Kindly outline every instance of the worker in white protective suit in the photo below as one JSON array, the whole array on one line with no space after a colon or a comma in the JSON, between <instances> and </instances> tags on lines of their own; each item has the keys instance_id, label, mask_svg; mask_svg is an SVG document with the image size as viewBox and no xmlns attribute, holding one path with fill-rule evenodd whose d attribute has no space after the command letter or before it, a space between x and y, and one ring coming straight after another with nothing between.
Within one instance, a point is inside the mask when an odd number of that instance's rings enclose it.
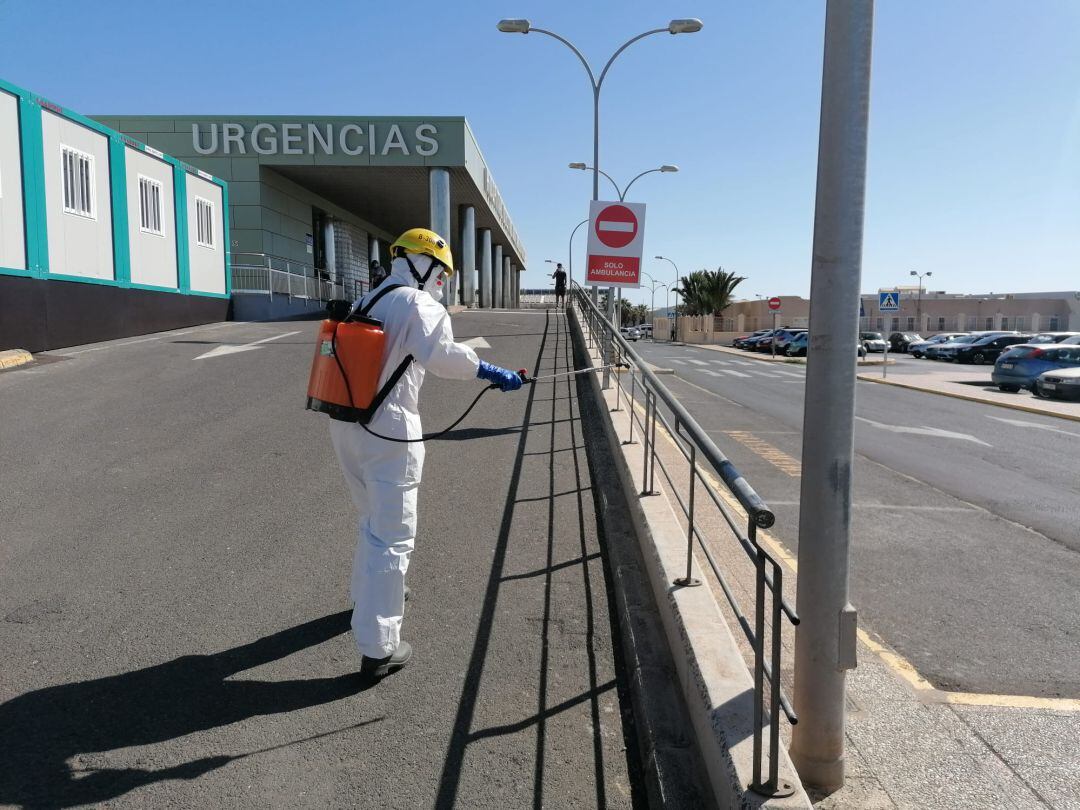
<instances>
[{"instance_id":1,"label":"worker in white protective suit","mask_svg":"<svg viewBox=\"0 0 1080 810\"><path fill-rule=\"evenodd\" d=\"M454 273L450 246L434 232L418 228L407 231L389 248L392 261L389 277L355 304L354 310L375 300L367 315L382 322L386 338L380 387L408 355L414 358L368 425L370 433L358 424L330 419L331 436L339 462L361 516L350 591L355 604L351 627L362 656L361 673L378 678L404 666L413 654L410 645L399 638L406 596L405 578L414 544L417 522L417 497L425 454L424 442L398 443L371 434L400 439L419 439L422 435L417 399L427 371L449 379L483 378L507 392L521 387L522 380L518 373L480 361L472 347L454 342L449 314L440 302L446 277Z\"/></svg>"}]
</instances>

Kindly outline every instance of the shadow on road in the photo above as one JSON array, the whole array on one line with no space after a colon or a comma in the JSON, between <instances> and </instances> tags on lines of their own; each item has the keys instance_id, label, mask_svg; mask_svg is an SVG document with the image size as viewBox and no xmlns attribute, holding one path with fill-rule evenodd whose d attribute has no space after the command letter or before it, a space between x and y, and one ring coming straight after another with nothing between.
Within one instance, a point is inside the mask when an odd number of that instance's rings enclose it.
<instances>
[{"instance_id":1,"label":"shadow on road","mask_svg":"<svg viewBox=\"0 0 1080 810\"><path fill-rule=\"evenodd\" d=\"M184 656L159 665L112 676L31 691L0 705L0 805L16 805L28 808L60 808L108 801L138 787L165 780L193 779L251 753L207 756L167 768L77 768L68 763L80 755L156 743L259 716L294 711L338 700L362 691L368 686L357 673L330 678L277 681L226 680L232 675L288 656L348 631L350 611L343 611L275 633L243 646L212 654Z\"/></svg>"}]
</instances>

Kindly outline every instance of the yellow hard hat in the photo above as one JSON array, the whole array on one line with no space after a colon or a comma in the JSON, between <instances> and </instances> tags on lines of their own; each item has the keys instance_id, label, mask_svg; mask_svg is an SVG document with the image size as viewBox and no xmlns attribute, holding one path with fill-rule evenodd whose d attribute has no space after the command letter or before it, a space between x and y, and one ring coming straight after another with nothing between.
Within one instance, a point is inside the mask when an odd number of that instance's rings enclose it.
<instances>
[{"instance_id":1,"label":"yellow hard hat","mask_svg":"<svg viewBox=\"0 0 1080 810\"><path fill-rule=\"evenodd\" d=\"M441 264L446 270L446 275L452 275L454 271L452 254L448 243L436 233L428 229L420 228L414 228L406 231L390 246L390 255L395 258L402 253L421 254L430 256Z\"/></svg>"}]
</instances>

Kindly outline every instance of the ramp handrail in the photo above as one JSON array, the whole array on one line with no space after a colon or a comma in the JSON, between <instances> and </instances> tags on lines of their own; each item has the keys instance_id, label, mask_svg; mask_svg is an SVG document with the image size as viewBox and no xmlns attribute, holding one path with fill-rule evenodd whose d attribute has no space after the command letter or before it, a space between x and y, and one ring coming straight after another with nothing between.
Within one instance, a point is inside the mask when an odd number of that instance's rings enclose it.
<instances>
[{"instance_id":1,"label":"ramp handrail","mask_svg":"<svg viewBox=\"0 0 1080 810\"><path fill-rule=\"evenodd\" d=\"M335 283L326 278L319 278L317 273L324 272L308 264L265 253L242 253L233 253L231 265L231 292L236 293L263 293L269 295L280 294L320 301L359 296L358 284Z\"/></svg>"},{"instance_id":2,"label":"ramp handrail","mask_svg":"<svg viewBox=\"0 0 1080 810\"><path fill-rule=\"evenodd\" d=\"M598 343L607 362L627 363L630 380L629 392L616 373L616 412L625 398L629 408L629 445L634 443L634 427L639 424L644 443L641 497L655 495L655 470L658 463L672 493L687 520L687 552L686 575L673 581L676 586L687 587L700 584L692 575L694 543L696 539L754 653L754 769L751 789L766 796L786 796L787 790L779 782L779 715L782 710L791 725L797 723L797 717L781 687L781 615L795 626L800 621L793 607L783 598L783 571L779 562L758 544L757 531L775 525L776 515L691 415L600 310L584 288L571 281L571 304L579 315L589 348ZM753 628L695 523L695 493L700 483L754 566L756 570L754 624ZM656 422L664 426L690 467L688 494L684 500L663 460L656 453ZM747 515L744 532L737 515L724 503L712 481L704 476L698 456L702 456ZM762 781L763 737L766 680L769 685L769 776ZM765 637L766 589L772 593L769 661L765 661ZM640 419L637 411L639 379L645 414Z\"/></svg>"}]
</instances>

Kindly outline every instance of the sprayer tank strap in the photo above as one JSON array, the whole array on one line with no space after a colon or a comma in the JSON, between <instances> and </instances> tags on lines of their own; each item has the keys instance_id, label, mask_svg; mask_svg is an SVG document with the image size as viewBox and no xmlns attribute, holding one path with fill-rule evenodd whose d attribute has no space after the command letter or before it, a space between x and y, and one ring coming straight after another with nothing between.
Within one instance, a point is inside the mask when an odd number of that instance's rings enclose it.
<instances>
[{"instance_id":1,"label":"sprayer tank strap","mask_svg":"<svg viewBox=\"0 0 1080 810\"><path fill-rule=\"evenodd\" d=\"M403 284L391 284L376 290L370 299L359 307L359 316L366 316L378 301L388 293L396 289L408 286Z\"/></svg>"}]
</instances>

